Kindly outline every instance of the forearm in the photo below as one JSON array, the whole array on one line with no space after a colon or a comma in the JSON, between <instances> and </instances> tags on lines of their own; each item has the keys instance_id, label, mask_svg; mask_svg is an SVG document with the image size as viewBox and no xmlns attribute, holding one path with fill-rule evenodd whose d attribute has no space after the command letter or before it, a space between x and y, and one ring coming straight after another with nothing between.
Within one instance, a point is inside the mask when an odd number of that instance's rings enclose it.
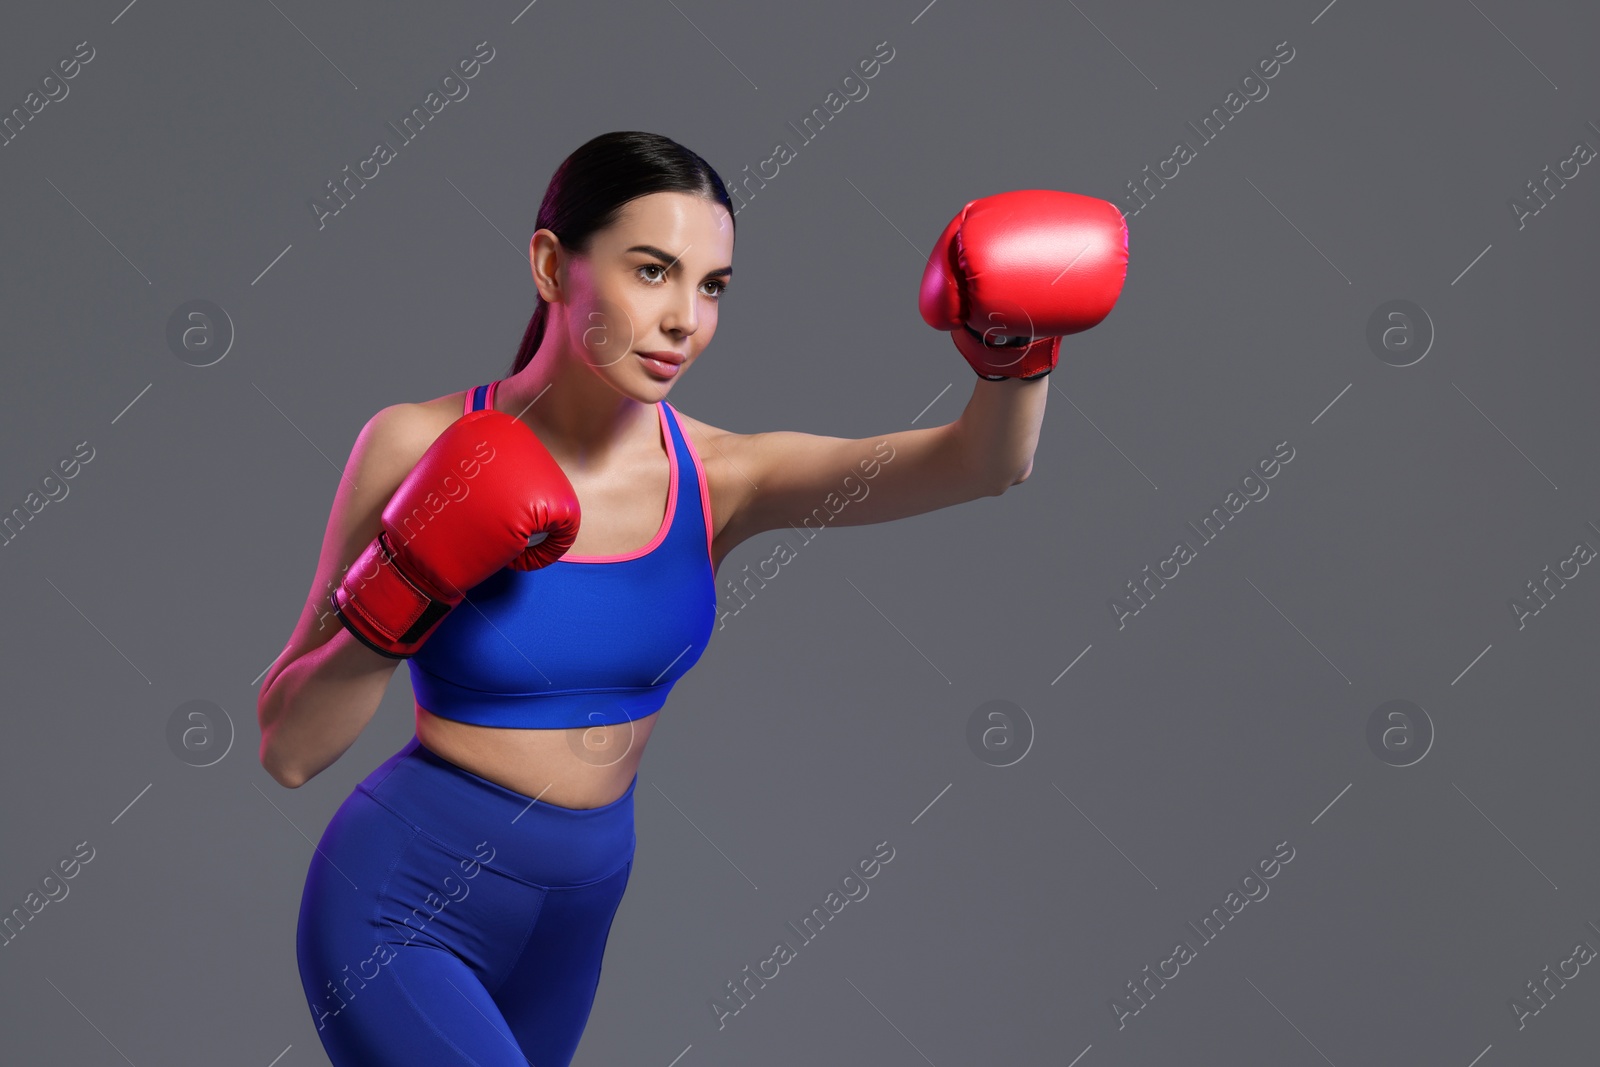
<instances>
[{"instance_id":1,"label":"forearm","mask_svg":"<svg viewBox=\"0 0 1600 1067\"><path fill-rule=\"evenodd\" d=\"M322 771L346 751L373 716L400 661L374 653L342 627L331 639L296 659L274 677L258 699L258 721L262 736L260 761L275 780L294 789Z\"/></svg>"},{"instance_id":2,"label":"forearm","mask_svg":"<svg viewBox=\"0 0 1600 1067\"><path fill-rule=\"evenodd\" d=\"M970 465L994 485L996 493L1025 479L1031 470L1046 404L1049 379L990 381L976 377L971 398L957 421Z\"/></svg>"}]
</instances>

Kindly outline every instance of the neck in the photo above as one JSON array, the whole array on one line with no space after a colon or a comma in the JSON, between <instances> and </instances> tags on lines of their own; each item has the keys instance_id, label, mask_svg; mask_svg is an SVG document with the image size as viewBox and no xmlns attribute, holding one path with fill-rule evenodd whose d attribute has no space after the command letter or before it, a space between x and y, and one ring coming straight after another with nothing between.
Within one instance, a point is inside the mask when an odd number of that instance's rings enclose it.
<instances>
[{"instance_id":1,"label":"neck","mask_svg":"<svg viewBox=\"0 0 1600 1067\"><path fill-rule=\"evenodd\" d=\"M585 362L593 356L563 344L558 331L549 331L528 366L499 383L495 407L526 422L555 457L579 468L603 461L608 454L643 430L644 421L651 423L648 432L654 435L655 405L620 393Z\"/></svg>"}]
</instances>

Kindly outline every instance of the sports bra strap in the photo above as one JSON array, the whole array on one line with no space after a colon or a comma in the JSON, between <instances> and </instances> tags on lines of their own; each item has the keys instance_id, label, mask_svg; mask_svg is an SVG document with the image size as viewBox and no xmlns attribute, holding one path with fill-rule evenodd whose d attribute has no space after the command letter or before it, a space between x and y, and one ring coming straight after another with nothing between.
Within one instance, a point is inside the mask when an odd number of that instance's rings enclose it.
<instances>
[{"instance_id":1,"label":"sports bra strap","mask_svg":"<svg viewBox=\"0 0 1600 1067\"><path fill-rule=\"evenodd\" d=\"M499 383L499 379L486 384L478 386L465 392L463 414L478 410L491 409L495 390Z\"/></svg>"}]
</instances>

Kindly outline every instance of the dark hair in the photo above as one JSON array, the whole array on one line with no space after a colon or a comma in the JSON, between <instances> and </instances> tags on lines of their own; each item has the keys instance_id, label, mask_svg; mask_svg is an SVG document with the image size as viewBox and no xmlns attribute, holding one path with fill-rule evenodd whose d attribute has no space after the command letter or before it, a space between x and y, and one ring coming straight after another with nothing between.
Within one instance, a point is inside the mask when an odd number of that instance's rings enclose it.
<instances>
[{"instance_id":1,"label":"dark hair","mask_svg":"<svg viewBox=\"0 0 1600 1067\"><path fill-rule=\"evenodd\" d=\"M616 131L598 135L575 150L561 163L550 180L538 212L535 229L550 229L570 252L585 253L594 234L614 222L626 202L651 193L669 191L701 196L725 206L732 217L733 207L720 175L702 157L668 137L641 131ZM545 333L548 305L535 293L536 305L509 373L514 374L528 366Z\"/></svg>"}]
</instances>

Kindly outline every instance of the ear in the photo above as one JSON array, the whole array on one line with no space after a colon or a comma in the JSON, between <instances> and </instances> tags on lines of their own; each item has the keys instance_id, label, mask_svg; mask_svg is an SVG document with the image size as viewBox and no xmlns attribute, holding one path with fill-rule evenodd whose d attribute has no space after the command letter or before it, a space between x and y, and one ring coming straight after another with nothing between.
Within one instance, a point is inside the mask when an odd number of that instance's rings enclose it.
<instances>
[{"instance_id":1,"label":"ear","mask_svg":"<svg viewBox=\"0 0 1600 1067\"><path fill-rule=\"evenodd\" d=\"M529 256L530 268L541 299L548 303L559 302L561 291L560 275L564 264L565 250L552 230L541 228L531 236L529 244Z\"/></svg>"}]
</instances>

